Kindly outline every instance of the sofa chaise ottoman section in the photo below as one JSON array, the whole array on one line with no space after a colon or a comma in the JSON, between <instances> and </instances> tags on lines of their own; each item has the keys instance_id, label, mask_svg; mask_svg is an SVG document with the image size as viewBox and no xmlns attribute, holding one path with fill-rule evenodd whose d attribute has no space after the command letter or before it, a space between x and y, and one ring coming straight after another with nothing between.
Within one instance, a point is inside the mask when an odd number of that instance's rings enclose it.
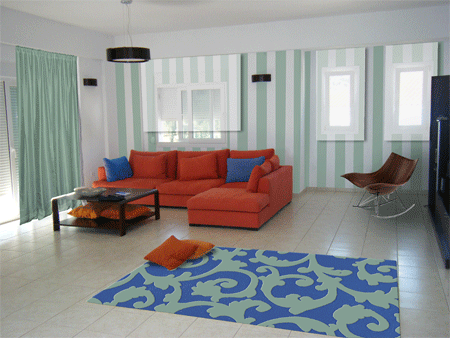
<instances>
[{"instance_id":1,"label":"sofa chaise ottoman section","mask_svg":"<svg viewBox=\"0 0 450 338\"><path fill-rule=\"evenodd\" d=\"M268 208L269 200L268 194L262 193L252 193L248 192L244 189L234 188L213 188L189 199L187 203L188 211L188 220L190 225L215 225L236 227L257 229L270 218L270 213L266 212Z\"/></svg>"}]
</instances>

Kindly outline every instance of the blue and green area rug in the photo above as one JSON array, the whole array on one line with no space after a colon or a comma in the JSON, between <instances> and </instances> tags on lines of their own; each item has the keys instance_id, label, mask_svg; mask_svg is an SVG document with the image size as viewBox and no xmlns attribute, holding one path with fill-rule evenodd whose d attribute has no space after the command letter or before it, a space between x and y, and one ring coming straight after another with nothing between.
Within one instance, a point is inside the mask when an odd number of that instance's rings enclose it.
<instances>
[{"instance_id":1,"label":"blue and green area rug","mask_svg":"<svg viewBox=\"0 0 450 338\"><path fill-rule=\"evenodd\" d=\"M175 270L170 271L149 261L89 300L92 303L156 311L242 323L344 337L400 337L397 266L395 261L374 259L337 257L333 256L261 250L215 247L210 253L193 261L186 262Z\"/></svg>"}]
</instances>

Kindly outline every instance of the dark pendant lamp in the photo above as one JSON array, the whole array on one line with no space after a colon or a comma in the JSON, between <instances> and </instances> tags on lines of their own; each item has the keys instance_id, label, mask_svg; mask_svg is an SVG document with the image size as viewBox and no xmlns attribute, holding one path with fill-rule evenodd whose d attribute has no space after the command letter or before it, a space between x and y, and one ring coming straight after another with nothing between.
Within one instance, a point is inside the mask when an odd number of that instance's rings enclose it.
<instances>
[{"instance_id":1,"label":"dark pendant lamp","mask_svg":"<svg viewBox=\"0 0 450 338\"><path fill-rule=\"evenodd\" d=\"M122 47L108 48L106 51L107 57L107 61L113 62L130 63L139 63L146 62L150 60L150 49L143 47L133 47L132 42L131 35L129 29L129 24L130 18L128 5L132 3L132 0L121 0L121 3L127 5L128 18L128 22L127 29L131 44L131 47Z\"/></svg>"},{"instance_id":2,"label":"dark pendant lamp","mask_svg":"<svg viewBox=\"0 0 450 338\"><path fill-rule=\"evenodd\" d=\"M150 51L148 48L140 47L118 47L114 48L108 48L106 52L107 52L107 61L114 62L133 63L146 62L150 60Z\"/></svg>"}]
</instances>

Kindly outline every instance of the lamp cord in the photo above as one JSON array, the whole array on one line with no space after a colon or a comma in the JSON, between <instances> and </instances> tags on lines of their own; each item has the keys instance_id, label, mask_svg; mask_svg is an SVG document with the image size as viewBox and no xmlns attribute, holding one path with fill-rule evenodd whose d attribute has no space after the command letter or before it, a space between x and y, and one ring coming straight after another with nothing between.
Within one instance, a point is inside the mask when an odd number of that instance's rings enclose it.
<instances>
[{"instance_id":1,"label":"lamp cord","mask_svg":"<svg viewBox=\"0 0 450 338\"><path fill-rule=\"evenodd\" d=\"M127 13L125 15L124 7L122 7L122 13L123 19L122 23L124 35L125 42L125 46L127 43L127 38L129 38L130 42L130 47L133 47L132 38L130 32L130 11L129 6L131 2L132 1L128 2L122 1L122 5L123 3L126 7L126 9ZM125 21L126 23L126 29L125 26Z\"/></svg>"},{"instance_id":2,"label":"lamp cord","mask_svg":"<svg viewBox=\"0 0 450 338\"><path fill-rule=\"evenodd\" d=\"M129 3L126 4L127 10L128 19L127 24L127 32L130 40L130 44L132 48L133 46L132 38L130 32L130 14Z\"/></svg>"}]
</instances>

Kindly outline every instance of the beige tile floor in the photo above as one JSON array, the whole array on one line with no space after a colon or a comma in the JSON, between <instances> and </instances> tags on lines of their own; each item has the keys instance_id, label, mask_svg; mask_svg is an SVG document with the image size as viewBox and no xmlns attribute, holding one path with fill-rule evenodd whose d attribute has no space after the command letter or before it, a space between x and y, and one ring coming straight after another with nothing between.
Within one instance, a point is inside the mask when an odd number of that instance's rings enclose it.
<instances>
[{"instance_id":1,"label":"beige tile floor","mask_svg":"<svg viewBox=\"0 0 450 338\"><path fill-rule=\"evenodd\" d=\"M90 297L144 263L143 257L172 234L179 238L192 238L210 241L222 246L266 249L397 260L399 277L401 329L403 337L450 337L450 272L444 269L425 205L427 201L426 195L403 195L408 203L416 203L416 207L409 213L393 220L381 220L370 216L370 211L351 207L361 197L360 193L310 190L300 195L295 195L293 201L258 231L218 228L188 227L186 209L162 208L160 221L150 220L130 228L123 238L113 232L67 227L61 227L61 232L53 232L50 218L18 226L17 222L0 225L1 337L243 337L319 337L319 335L154 312L97 305L86 302Z\"/></svg>"}]
</instances>

